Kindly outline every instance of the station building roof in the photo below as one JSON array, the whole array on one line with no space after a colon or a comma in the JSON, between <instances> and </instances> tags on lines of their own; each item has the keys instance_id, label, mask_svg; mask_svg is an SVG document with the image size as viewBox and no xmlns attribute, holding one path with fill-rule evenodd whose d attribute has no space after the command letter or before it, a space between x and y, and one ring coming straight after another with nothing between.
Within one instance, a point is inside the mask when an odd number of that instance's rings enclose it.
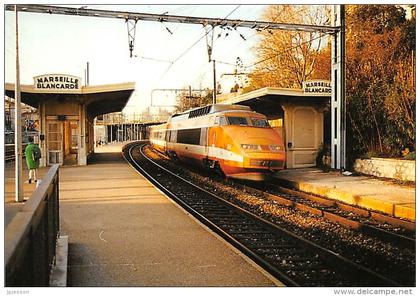
<instances>
[{"instance_id":1,"label":"station building roof","mask_svg":"<svg viewBox=\"0 0 420 296\"><path fill-rule=\"evenodd\" d=\"M246 105L251 107L252 110L264 114L269 118L278 116L280 107L285 104L310 104L322 106L325 106L331 98L331 94L319 93L309 93L305 92L301 89L294 89L271 87L266 87L264 88L258 89L251 92L233 96L222 102L224 103Z\"/></svg>"},{"instance_id":2,"label":"station building roof","mask_svg":"<svg viewBox=\"0 0 420 296\"><path fill-rule=\"evenodd\" d=\"M88 115L93 118L99 115L121 111L125 106L135 88L135 82L129 82L127 83L111 84L103 85L81 86L80 89L72 90L67 92L59 90L55 92L50 90L47 92L42 89L35 88L34 85L21 85L21 101L26 104L36 108L38 108L39 103L43 101L54 100L63 100L63 102L70 100L85 104L87 108ZM15 85L10 83L5 83L5 94L13 99L15 95Z\"/></svg>"}]
</instances>

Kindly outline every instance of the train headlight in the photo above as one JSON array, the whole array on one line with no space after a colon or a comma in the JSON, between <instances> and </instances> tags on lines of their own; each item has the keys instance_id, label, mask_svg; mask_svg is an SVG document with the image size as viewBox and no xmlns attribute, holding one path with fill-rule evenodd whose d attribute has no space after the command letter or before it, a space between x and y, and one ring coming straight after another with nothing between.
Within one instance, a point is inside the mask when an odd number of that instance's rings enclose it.
<instances>
[{"instance_id":1,"label":"train headlight","mask_svg":"<svg viewBox=\"0 0 420 296\"><path fill-rule=\"evenodd\" d=\"M274 152L281 152L282 150L282 146L278 145L269 145L269 149Z\"/></svg>"},{"instance_id":2,"label":"train headlight","mask_svg":"<svg viewBox=\"0 0 420 296\"><path fill-rule=\"evenodd\" d=\"M241 144L242 149L246 150L250 150L255 151L261 150L261 146L256 144Z\"/></svg>"}]
</instances>

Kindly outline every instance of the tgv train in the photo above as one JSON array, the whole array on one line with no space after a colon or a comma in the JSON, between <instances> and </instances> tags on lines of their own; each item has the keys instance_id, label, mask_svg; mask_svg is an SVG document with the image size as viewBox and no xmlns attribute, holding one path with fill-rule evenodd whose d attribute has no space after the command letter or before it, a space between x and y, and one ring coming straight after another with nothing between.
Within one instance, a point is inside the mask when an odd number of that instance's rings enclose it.
<instances>
[{"instance_id":1,"label":"tgv train","mask_svg":"<svg viewBox=\"0 0 420 296\"><path fill-rule=\"evenodd\" d=\"M150 127L149 134L150 143L152 147L174 159L195 164L209 169L222 171L225 177L261 181L274 172L284 168L285 160L285 150L283 141L279 134L269 125L265 116L253 111L248 106L215 104L195 109L174 115L169 119L167 123Z\"/></svg>"}]
</instances>

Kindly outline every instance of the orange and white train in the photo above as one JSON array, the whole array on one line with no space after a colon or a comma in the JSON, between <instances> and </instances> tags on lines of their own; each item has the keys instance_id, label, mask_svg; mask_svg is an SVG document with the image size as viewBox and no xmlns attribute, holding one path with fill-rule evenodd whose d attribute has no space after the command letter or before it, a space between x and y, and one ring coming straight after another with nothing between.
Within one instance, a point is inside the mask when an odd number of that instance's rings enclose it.
<instances>
[{"instance_id":1,"label":"orange and white train","mask_svg":"<svg viewBox=\"0 0 420 296\"><path fill-rule=\"evenodd\" d=\"M150 127L149 134L150 143L154 149L158 150L172 158L191 163L211 169L222 171L226 177L261 181L274 172L284 168L285 160L285 150L283 140L277 132L269 125L266 117L251 110L248 106L215 104L195 109L174 115L169 119L167 123Z\"/></svg>"}]
</instances>

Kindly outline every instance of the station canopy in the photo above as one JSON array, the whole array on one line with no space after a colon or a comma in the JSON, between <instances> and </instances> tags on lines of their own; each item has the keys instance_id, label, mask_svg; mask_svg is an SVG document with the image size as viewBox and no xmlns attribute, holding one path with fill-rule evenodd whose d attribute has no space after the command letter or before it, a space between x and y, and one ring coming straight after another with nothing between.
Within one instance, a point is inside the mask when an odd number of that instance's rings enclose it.
<instances>
[{"instance_id":1,"label":"station canopy","mask_svg":"<svg viewBox=\"0 0 420 296\"><path fill-rule=\"evenodd\" d=\"M233 96L222 103L244 105L249 106L252 110L266 115L270 119L278 116L279 109L282 105L289 104L299 105L300 104L310 104L322 106L326 104L330 100L331 96L330 90L318 93L305 91L304 89L292 89L273 87L267 87L259 89L250 92Z\"/></svg>"},{"instance_id":2,"label":"station canopy","mask_svg":"<svg viewBox=\"0 0 420 296\"><path fill-rule=\"evenodd\" d=\"M34 77L34 85L21 85L21 102L36 108L40 107L38 103L51 101L66 102L77 102L81 104L85 104L87 111L89 117L93 118L99 115L121 111L127 103L135 88L135 83L131 82L125 83L89 86L80 86L80 79L74 76L64 75L52 75L45 75ZM15 85L10 83L5 83L5 94L9 97L14 98L15 94Z\"/></svg>"}]
</instances>

